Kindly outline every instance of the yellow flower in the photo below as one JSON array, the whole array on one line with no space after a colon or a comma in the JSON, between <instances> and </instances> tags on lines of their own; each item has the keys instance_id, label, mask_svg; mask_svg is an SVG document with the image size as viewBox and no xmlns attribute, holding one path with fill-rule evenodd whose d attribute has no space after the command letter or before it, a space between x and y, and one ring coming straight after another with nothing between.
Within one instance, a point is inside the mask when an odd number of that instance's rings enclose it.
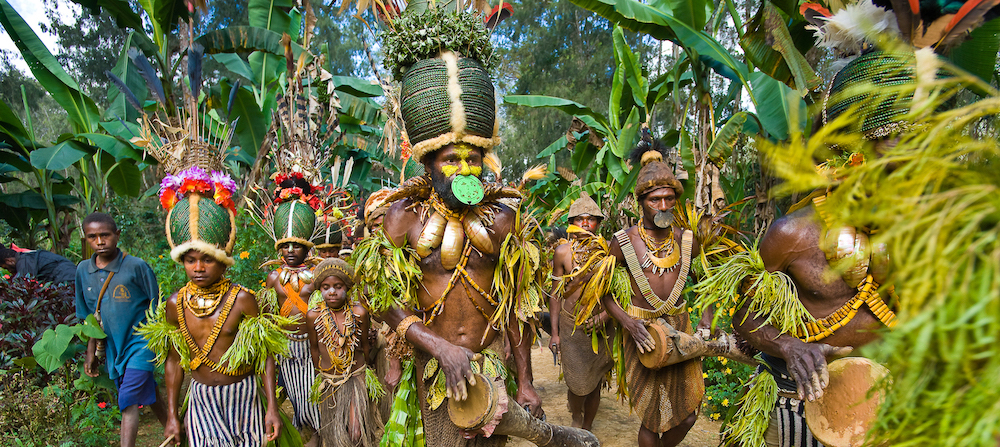
<instances>
[{"instance_id":1,"label":"yellow flower","mask_svg":"<svg viewBox=\"0 0 1000 447\"><path fill-rule=\"evenodd\" d=\"M711 400L714 398L710 395L706 395L706 400Z\"/></svg>"},{"instance_id":2,"label":"yellow flower","mask_svg":"<svg viewBox=\"0 0 1000 447\"><path fill-rule=\"evenodd\" d=\"M688 312L690 312L688 313L693 312L693 308L692 307L688 307Z\"/></svg>"},{"instance_id":3,"label":"yellow flower","mask_svg":"<svg viewBox=\"0 0 1000 447\"><path fill-rule=\"evenodd\" d=\"M163 259L163 255L159 255L158 259L159 257L159 259Z\"/></svg>"},{"instance_id":4,"label":"yellow flower","mask_svg":"<svg viewBox=\"0 0 1000 447\"><path fill-rule=\"evenodd\" d=\"M720 416L721 417L720 413L714 413L710 416L712 420L719 420Z\"/></svg>"},{"instance_id":5,"label":"yellow flower","mask_svg":"<svg viewBox=\"0 0 1000 447\"><path fill-rule=\"evenodd\" d=\"M725 373L726 374L731 374L732 372L730 368L726 368Z\"/></svg>"},{"instance_id":6,"label":"yellow flower","mask_svg":"<svg viewBox=\"0 0 1000 447\"><path fill-rule=\"evenodd\" d=\"M249 255L248 251L242 251L239 255L240 259L246 259L250 256Z\"/></svg>"},{"instance_id":7,"label":"yellow flower","mask_svg":"<svg viewBox=\"0 0 1000 447\"><path fill-rule=\"evenodd\" d=\"M704 373L703 371L703 378L708 378L708 377L707 373Z\"/></svg>"},{"instance_id":8,"label":"yellow flower","mask_svg":"<svg viewBox=\"0 0 1000 447\"><path fill-rule=\"evenodd\" d=\"M722 402L722 405L726 407L728 407L729 403L728 399L724 399Z\"/></svg>"},{"instance_id":9,"label":"yellow flower","mask_svg":"<svg viewBox=\"0 0 1000 447\"><path fill-rule=\"evenodd\" d=\"M721 363L722 365L726 365L728 362L728 358L721 358Z\"/></svg>"},{"instance_id":10,"label":"yellow flower","mask_svg":"<svg viewBox=\"0 0 1000 447\"><path fill-rule=\"evenodd\" d=\"M729 315L731 318L734 314L734 312L735 308L730 308L729 311Z\"/></svg>"}]
</instances>

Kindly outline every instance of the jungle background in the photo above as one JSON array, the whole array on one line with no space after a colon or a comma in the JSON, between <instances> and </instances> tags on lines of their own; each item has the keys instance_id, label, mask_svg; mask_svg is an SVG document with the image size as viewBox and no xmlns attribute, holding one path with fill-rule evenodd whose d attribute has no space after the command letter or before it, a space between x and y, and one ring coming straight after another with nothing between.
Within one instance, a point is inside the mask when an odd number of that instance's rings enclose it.
<instances>
[{"instance_id":1,"label":"jungle background","mask_svg":"<svg viewBox=\"0 0 1000 447\"><path fill-rule=\"evenodd\" d=\"M176 115L175 102L190 85L185 68L190 35L203 47L204 100L216 121L237 120L226 163L243 190L267 183L269 131L277 95L287 86L282 35L289 35L296 57L305 53L317 73L306 92L321 104L332 104L338 125L327 141L329 181L350 191L359 204L373 191L422 172L417 163L407 160L384 100L397 87L383 66L377 19L369 2L349 6L288 0L234 0L189 9L181 0L44 0L48 18L41 30L57 36L58 46L46 48L9 0L0 0L0 24L19 49L0 53L0 236L5 244L51 250L77 262L84 257L79 221L93 210L112 213L122 230L121 249L148 262L158 275L162 293L178 289L185 281L183 270L169 259L157 192L163 169L131 139L137 134L138 108ZM610 216L601 229L608 235L635 220L630 192L638 170L626 160L644 122L672 150L671 161L692 209L739 231L730 237L750 246L797 196L798 190L781 196L768 193L781 182L763 161L758 144L780 145L812 133L826 83L833 77L831 54L817 47L795 0L652 0L525 0L512 4L514 13L491 33L501 63L494 73L500 106L502 181L516 183L531 166L544 165L547 173L528 184L527 208L547 227L565 225L564 212L582 188L596 198ZM22 280L2 279L0 286L0 383L2 445L105 445L116 436L115 407L107 378L91 380L78 373L81 343L94 333L74 317L65 291ZM706 398L702 415L718 420L731 410L751 369L721 359L705 359ZM256 289L264 276L257 266L276 255L267 234L252 223L241 200L234 280ZM1000 22L991 21L972 33L974 38L950 54L953 63L995 88ZM959 101L975 102L984 92L962 91ZM52 343L39 343L48 330ZM127 91L108 80L111 74Z\"/></svg>"}]
</instances>

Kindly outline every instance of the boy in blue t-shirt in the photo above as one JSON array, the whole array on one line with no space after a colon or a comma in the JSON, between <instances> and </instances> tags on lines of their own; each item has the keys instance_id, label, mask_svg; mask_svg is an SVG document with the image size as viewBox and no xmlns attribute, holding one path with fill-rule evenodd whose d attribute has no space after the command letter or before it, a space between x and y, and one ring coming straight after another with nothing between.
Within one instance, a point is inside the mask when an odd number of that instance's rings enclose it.
<instances>
[{"instance_id":1,"label":"boy in blue t-shirt","mask_svg":"<svg viewBox=\"0 0 1000 447\"><path fill-rule=\"evenodd\" d=\"M96 312L100 302L100 317L105 334L107 372L118 388L118 403L122 414L121 433L121 447L134 447L139 423L139 405L149 405L163 424L166 419L165 405L158 397L154 377L154 355L147 347L146 340L134 332L136 326L146 321L146 311L158 303L159 291L154 271L142 260L126 254L117 247L120 231L111 216L103 213L92 213L85 218L82 225L85 238L95 254L90 258L79 263L76 274L76 313L81 320ZM97 338L88 342L84 371L89 376L98 377Z\"/></svg>"}]
</instances>

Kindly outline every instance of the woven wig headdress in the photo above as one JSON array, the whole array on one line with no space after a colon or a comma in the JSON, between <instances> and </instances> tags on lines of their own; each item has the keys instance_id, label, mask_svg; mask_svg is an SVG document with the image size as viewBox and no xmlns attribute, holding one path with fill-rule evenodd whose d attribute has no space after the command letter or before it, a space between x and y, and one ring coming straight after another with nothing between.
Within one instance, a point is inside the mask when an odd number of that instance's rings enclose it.
<instances>
[{"instance_id":1,"label":"woven wig headdress","mask_svg":"<svg viewBox=\"0 0 1000 447\"><path fill-rule=\"evenodd\" d=\"M235 128L235 121L223 120L209 113L207 105L199 100L202 87L202 66L203 48L196 43L189 46L186 56L188 68L188 89L184 90L183 101L176 117L165 116L159 110L152 114L143 109L130 91L116 78L110 75L111 79L123 92L131 105L142 113L140 135L132 139L132 143L143 148L160 162L167 174L162 180L159 195L160 203L167 212L166 233L173 261L180 262L184 254L191 250L202 252L230 266L235 262L231 256L236 236L234 195L238 192L236 184L222 166ZM129 55L146 81L152 94L164 109L167 103L164 91L151 65L140 52L130 48ZM231 110L232 95L228 104Z\"/></svg>"},{"instance_id":2,"label":"woven wig headdress","mask_svg":"<svg viewBox=\"0 0 1000 447\"><path fill-rule=\"evenodd\" d=\"M684 191L682 184L676 178L670 165L665 162L667 148L659 140L652 138L647 128L643 130L643 134L641 139L630 155L630 159L633 166L640 166L636 181L634 193L637 199L655 190L663 188L673 188L678 198Z\"/></svg>"},{"instance_id":3,"label":"woven wig headdress","mask_svg":"<svg viewBox=\"0 0 1000 447\"><path fill-rule=\"evenodd\" d=\"M811 24L819 46L830 48L841 59L833 66L839 69L828 90L822 112L823 123L831 121L843 113L858 107L858 131L869 139L880 139L910 127L899 118L920 103L919 88L915 94L912 88L905 88L905 84L934 81L939 76L937 54L945 54L967 38L969 33L985 21L1000 15L1000 0L957 1L953 0L922 1L914 0L861 0L843 4L832 10L819 3L803 3L799 10Z\"/></svg>"},{"instance_id":4,"label":"woven wig headdress","mask_svg":"<svg viewBox=\"0 0 1000 447\"><path fill-rule=\"evenodd\" d=\"M489 2L414 2L409 5L391 1L388 6L372 1L372 5L386 28L381 34L386 54L385 63L401 86L396 104L405 129L403 146L415 160L422 161L424 156L452 143L465 143L482 148L487 155L499 141L494 87L488 70L496 64L493 48L489 40L489 33L493 26L513 11L507 3L496 5L488 15Z\"/></svg>"},{"instance_id":5,"label":"woven wig headdress","mask_svg":"<svg viewBox=\"0 0 1000 447\"><path fill-rule=\"evenodd\" d=\"M287 91L278 97L271 130L273 143L270 158L275 172L271 176L274 186L270 193L265 193L266 188L256 187L257 202L250 205L256 221L275 240L274 249L285 243L294 242L311 248L316 231L316 218L324 207L322 200L315 194L323 189L320 168L325 165L329 157L325 142L333 130L335 123L327 123L324 130L320 123L323 115L322 108L308 95L303 92L305 70L295 69L288 50L288 73L292 73Z\"/></svg>"}]
</instances>

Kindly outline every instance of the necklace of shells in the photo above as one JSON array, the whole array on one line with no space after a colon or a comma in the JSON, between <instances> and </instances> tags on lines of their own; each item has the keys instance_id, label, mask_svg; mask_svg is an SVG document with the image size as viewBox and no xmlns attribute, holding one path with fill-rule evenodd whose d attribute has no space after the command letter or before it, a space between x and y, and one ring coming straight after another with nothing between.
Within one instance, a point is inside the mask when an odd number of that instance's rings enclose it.
<instances>
[{"instance_id":1,"label":"necklace of shells","mask_svg":"<svg viewBox=\"0 0 1000 447\"><path fill-rule=\"evenodd\" d=\"M178 301L183 302L186 306L197 318L202 318L213 314L221 302L222 298L229 289L232 284L230 280L225 278L206 288L202 288L190 281L182 290L183 299Z\"/></svg>"},{"instance_id":2,"label":"necklace of shells","mask_svg":"<svg viewBox=\"0 0 1000 447\"><path fill-rule=\"evenodd\" d=\"M354 354L359 342L357 322L348 302L339 309L331 309L322 301L319 306L320 314L315 321L315 328L319 336L319 343L326 348L331 361L331 367L323 371L333 370L340 375L354 364ZM334 314L346 310L344 314L343 333L338 327Z\"/></svg>"},{"instance_id":3,"label":"necklace of shells","mask_svg":"<svg viewBox=\"0 0 1000 447\"><path fill-rule=\"evenodd\" d=\"M280 272L278 276L279 283L283 286L290 284L293 290L297 293L301 290L301 285L311 283L313 278L313 274L311 270L312 266L304 264L297 267L290 267L286 265L283 265L279 267Z\"/></svg>"},{"instance_id":4,"label":"necklace of shells","mask_svg":"<svg viewBox=\"0 0 1000 447\"><path fill-rule=\"evenodd\" d=\"M677 250L677 244L673 235L673 226L669 228L669 235L663 242L658 244L651 236L647 234L643 226L639 224L638 229L640 237L644 244L646 249L641 267L645 269L648 268L651 272L660 276L664 273L672 271L679 265L680 255L680 250ZM659 254L665 251L663 255Z\"/></svg>"},{"instance_id":5,"label":"necklace of shells","mask_svg":"<svg viewBox=\"0 0 1000 447\"><path fill-rule=\"evenodd\" d=\"M429 198L425 203L433 209L423 227L414 248L418 256L422 259L428 257L434 249L441 247L441 260L443 267L447 270L453 270L458 266L463 256L466 238L470 240L471 244L482 254L495 254L495 248L487 224L492 222L492 213L480 207L471 207L459 213L448 208L441 200L437 193L432 191Z\"/></svg>"}]
</instances>

